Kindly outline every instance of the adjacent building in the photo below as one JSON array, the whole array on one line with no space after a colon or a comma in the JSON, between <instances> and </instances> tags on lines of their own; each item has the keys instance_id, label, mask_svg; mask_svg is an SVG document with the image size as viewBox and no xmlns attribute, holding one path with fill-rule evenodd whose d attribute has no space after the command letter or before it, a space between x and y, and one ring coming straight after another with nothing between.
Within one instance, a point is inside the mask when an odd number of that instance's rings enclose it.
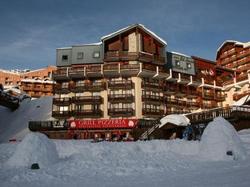
<instances>
[{"instance_id":1,"label":"adjacent building","mask_svg":"<svg viewBox=\"0 0 250 187\"><path fill-rule=\"evenodd\" d=\"M13 87L18 88L32 97L50 96L53 95L53 87L54 83L51 78L52 76L52 71L57 69L56 68L55 66L48 66L48 67L40 69L29 71L31 70L19 71L12 71L0 70L0 84L2 84L6 90Z\"/></svg>"},{"instance_id":2,"label":"adjacent building","mask_svg":"<svg viewBox=\"0 0 250 187\"><path fill-rule=\"evenodd\" d=\"M230 104L231 103L235 100L237 100L246 95L250 95L250 70L249 72L250 66L250 42L245 43L231 40L227 40L218 48L217 53L216 59L219 66L229 69L234 70L235 72L234 76L229 80L225 82L224 83L224 87L227 94L226 102Z\"/></svg>"}]
</instances>

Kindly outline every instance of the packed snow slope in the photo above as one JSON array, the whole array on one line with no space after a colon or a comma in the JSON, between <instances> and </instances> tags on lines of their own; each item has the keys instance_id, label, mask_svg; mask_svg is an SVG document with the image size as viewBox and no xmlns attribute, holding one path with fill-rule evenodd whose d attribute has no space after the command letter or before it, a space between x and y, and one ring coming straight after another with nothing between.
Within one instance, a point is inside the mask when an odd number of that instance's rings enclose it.
<instances>
[{"instance_id":1,"label":"packed snow slope","mask_svg":"<svg viewBox=\"0 0 250 187\"><path fill-rule=\"evenodd\" d=\"M216 118L213 122L209 124L205 134L200 141L170 140L161 140L130 142L109 142L91 143L90 141L78 140L51 140L47 138L39 133L30 133L24 138L22 142L0 144L0 186L9 186L11 187L20 186L105 186L109 187L116 186L189 186L203 186L207 187L216 186L250 186L250 130L245 130L238 133L234 130L230 124L222 118ZM33 170L29 169L32 162L37 162L42 168L38 170ZM228 150L232 151L234 155L225 155ZM215 143L221 141L214 149ZM209 151L216 151L213 154ZM210 138L214 139L212 142Z\"/></svg>"},{"instance_id":2,"label":"packed snow slope","mask_svg":"<svg viewBox=\"0 0 250 187\"><path fill-rule=\"evenodd\" d=\"M16 110L12 111L8 108L1 106L0 107L0 143L3 142L7 142L11 139L21 140L29 131L28 128L28 122L32 120L46 120L51 119L51 118L52 97L42 97L38 99L25 99L20 103L20 107Z\"/></svg>"}]
</instances>

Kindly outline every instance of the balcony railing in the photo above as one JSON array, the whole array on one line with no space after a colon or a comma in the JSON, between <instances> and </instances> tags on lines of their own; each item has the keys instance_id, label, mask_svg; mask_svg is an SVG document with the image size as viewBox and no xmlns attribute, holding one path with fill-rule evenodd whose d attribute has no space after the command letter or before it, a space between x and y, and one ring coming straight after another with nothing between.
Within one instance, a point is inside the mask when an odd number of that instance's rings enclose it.
<instances>
[{"instance_id":1,"label":"balcony railing","mask_svg":"<svg viewBox=\"0 0 250 187\"><path fill-rule=\"evenodd\" d=\"M106 89L106 83L104 82L97 82L99 83L89 84L90 83L75 84L75 86L71 88L71 91L77 93L86 91L97 92L101 91Z\"/></svg>"},{"instance_id":2,"label":"balcony railing","mask_svg":"<svg viewBox=\"0 0 250 187\"><path fill-rule=\"evenodd\" d=\"M56 84L54 87L54 93L59 94L65 94L70 93L70 87L68 86L63 86L60 84Z\"/></svg>"},{"instance_id":3,"label":"balcony railing","mask_svg":"<svg viewBox=\"0 0 250 187\"><path fill-rule=\"evenodd\" d=\"M146 94L142 95L142 101L145 102L150 102L159 103L163 103L163 96L159 96L153 95Z\"/></svg>"},{"instance_id":4,"label":"balcony railing","mask_svg":"<svg viewBox=\"0 0 250 187\"><path fill-rule=\"evenodd\" d=\"M159 117L164 115L164 110L158 109L147 108L143 108L142 111L142 113L143 115L155 117L155 116Z\"/></svg>"},{"instance_id":5,"label":"balcony railing","mask_svg":"<svg viewBox=\"0 0 250 187\"><path fill-rule=\"evenodd\" d=\"M83 67L71 67L70 69L69 67L68 74L72 79L75 78L84 78L85 76L85 68Z\"/></svg>"},{"instance_id":6,"label":"balcony railing","mask_svg":"<svg viewBox=\"0 0 250 187\"><path fill-rule=\"evenodd\" d=\"M102 104L103 102L103 98L100 96L80 96L76 97L72 97L72 103L79 104Z\"/></svg>"},{"instance_id":7,"label":"balcony railing","mask_svg":"<svg viewBox=\"0 0 250 187\"><path fill-rule=\"evenodd\" d=\"M71 98L53 98L53 104L56 105L70 105L71 103Z\"/></svg>"},{"instance_id":8,"label":"balcony railing","mask_svg":"<svg viewBox=\"0 0 250 187\"><path fill-rule=\"evenodd\" d=\"M113 109L108 109L108 115L114 117L123 117L134 116L135 112L133 108L111 108Z\"/></svg>"},{"instance_id":9,"label":"balcony railing","mask_svg":"<svg viewBox=\"0 0 250 187\"><path fill-rule=\"evenodd\" d=\"M68 68L58 68L58 69L53 71L52 74L52 78L55 80L69 80L68 73Z\"/></svg>"},{"instance_id":10,"label":"balcony railing","mask_svg":"<svg viewBox=\"0 0 250 187\"><path fill-rule=\"evenodd\" d=\"M129 103L134 102L134 96L131 94L112 94L114 95L109 95L108 97L108 101L111 103Z\"/></svg>"},{"instance_id":11,"label":"balcony railing","mask_svg":"<svg viewBox=\"0 0 250 187\"><path fill-rule=\"evenodd\" d=\"M161 63L162 65L165 61L165 57L163 57L159 56L144 52L137 52L119 51L109 51L105 53L104 61L110 61L108 62L114 61L112 62L123 61L133 61L150 62Z\"/></svg>"},{"instance_id":12,"label":"balcony railing","mask_svg":"<svg viewBox=\"0 0 250 187\"><path fill-rule=\"evenodd\" d=\"M99 117L97 118L103 117L103 111L101 110L72 110L72 115L77 118L77 117L84 118L95 118Z\"/></svg>"},{"instance_id":13,"label":"balcony railing","mask_svg":"<svg viewBox=\"0 0 250 187\"><path fill-rule=\"evenodd\" d=\"M130 80L118 80L116 81L109 81L108 84L108 88L113 89L132 89L134 87L134 83Z\"/></svg>"},{"instance_id":14,"label":"balcony railing","mask_svg":"<svg viewBox=\"0 0 250 187\"><path fill-rule=\"evenodd\" d=\"M70 117L71 116L71 112L69 111L52 111L52 117L57 118L65 118L65 119Z\"/></svg>"}]
</instances>

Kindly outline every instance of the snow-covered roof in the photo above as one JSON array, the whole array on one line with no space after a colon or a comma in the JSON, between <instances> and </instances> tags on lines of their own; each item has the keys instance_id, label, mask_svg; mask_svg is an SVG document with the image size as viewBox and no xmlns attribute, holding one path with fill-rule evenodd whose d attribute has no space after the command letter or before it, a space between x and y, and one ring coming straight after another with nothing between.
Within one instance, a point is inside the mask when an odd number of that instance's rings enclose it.
<instances>
[{"instance_id":1,"label":"snow-covered roof","mask_svg":"<svg viewBox=\"0 0 250 187\"><path fill-rule=\"evenodd\" d=\"M22 79L21 82L26 82L39 83L47 83L52 84L55 82L51 80L42 80L28 79Z\"/></svg>"},{"instance_id":2,"label":"snow-covered roof","mask_svg":"<svg viewBox=\"0 0 250 187\"><path fill-rule=\"evenodd\" d=\"M186 58L190 58L192 57L178 52L171 51L170 53L178 55L188 57Z\"/></svg>"},{"instance_id":3,"label":"snow-covered roof","mask_svg":"<svg viewBox=\"0 0 250 187\"><path fill-rule=\"evenodd\" d=\"M223 46L227 43L234 43L236 45L242 45L244 49L245 48L249 46L250 46L250 42L247 42L245 43L234 40L227 40L223 42L217 50L217 53L220 51Z\"/></svg>"},{"instance_id":4,"label":"snow-covered roof","mask_svg":"<svg viewBox=\"0 0 250 187\"><path fill-rule=\"evenodd\" d=\"M102 42L104 40L106 40L119 34L127 31L136 27L138 27L145 31L147 33L151 35L155 38L160 42L165 45L167 45L167 42L153 32L144 26L145 25L139 24L133 24L131 25L126 27L114 32L109 34L102 37L101 38Z\"/></svg>"},{"instance_id":5,"label":"snow-covered roof","mask_svg":"<svg viewBox=\"0 0 250 187\"><path fill-rule=\"evenodd\" d=\"M18 72L9 71L9 70L0 69L1 72L6 73L12 74L15 75L20 75L20 73Z\"/></svg>"},{"instance_id":6,"label":"snow-covered roof","mask_svg":"<svg viewBox=\"0 0 250 187\"><path fill-rule=\"evenodd\" d=\"M190 121L185 115L179 114L171 114L166 116L162 118L161 117L160 123L161 121L161 125L158 127L160 128L167 124L168 123L174 124L178 126L187 126L190 122Z\"/></svg>"},{"instance_id":7,"label":"snow-covered roof","mask_svg":"<svg viewBox=\"0 0 250 187\"><path fill-rule=\"evenodd\" d=\"M234 102L233 106L241 106L250 101L250 95L247 95L243 97L242 98L235 102Z\"/></svg>"},{"instance_id":8,"label":"snow-covered roof","mask_svg":"<svg viewBox=\"0 0 250 187\"><path fill-rule=\"evenodd\" d=\"M74 44L73 47L77 47L80 46L78 47L83 46L98 46L102 44L102 42L98 42L96 43L82 44Z\"/></svg>"},{"instance_id":9,"label":"snow-covered roof","mask_svg":"<svg viewBox=\"0 0 250 187\"><path fill-rule=\"evenodd\" d=\"M55 48L58 50L61 50L72 49L72 47L63 47L59 48Z\"/></svg>"}]
</instances>

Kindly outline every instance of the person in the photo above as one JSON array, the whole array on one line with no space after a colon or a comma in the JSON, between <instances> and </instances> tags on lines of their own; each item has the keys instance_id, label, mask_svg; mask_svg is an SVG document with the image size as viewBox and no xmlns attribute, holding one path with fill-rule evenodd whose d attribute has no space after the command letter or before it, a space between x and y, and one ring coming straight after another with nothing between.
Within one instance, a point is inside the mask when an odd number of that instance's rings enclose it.
<instances>
[{"instance_id":1,"label":"person","mask_svg":"<svg viewBox=\"0 0 250 187\"><path fill-rule=\"evenodd\" d=\"M183 132L183 136L182 134L183 139L188 140L192 140L193 136L192 138L193 134L193 130L191 126L189 126L191 125L187 126Z\"/></svg>"}]
</instances>

